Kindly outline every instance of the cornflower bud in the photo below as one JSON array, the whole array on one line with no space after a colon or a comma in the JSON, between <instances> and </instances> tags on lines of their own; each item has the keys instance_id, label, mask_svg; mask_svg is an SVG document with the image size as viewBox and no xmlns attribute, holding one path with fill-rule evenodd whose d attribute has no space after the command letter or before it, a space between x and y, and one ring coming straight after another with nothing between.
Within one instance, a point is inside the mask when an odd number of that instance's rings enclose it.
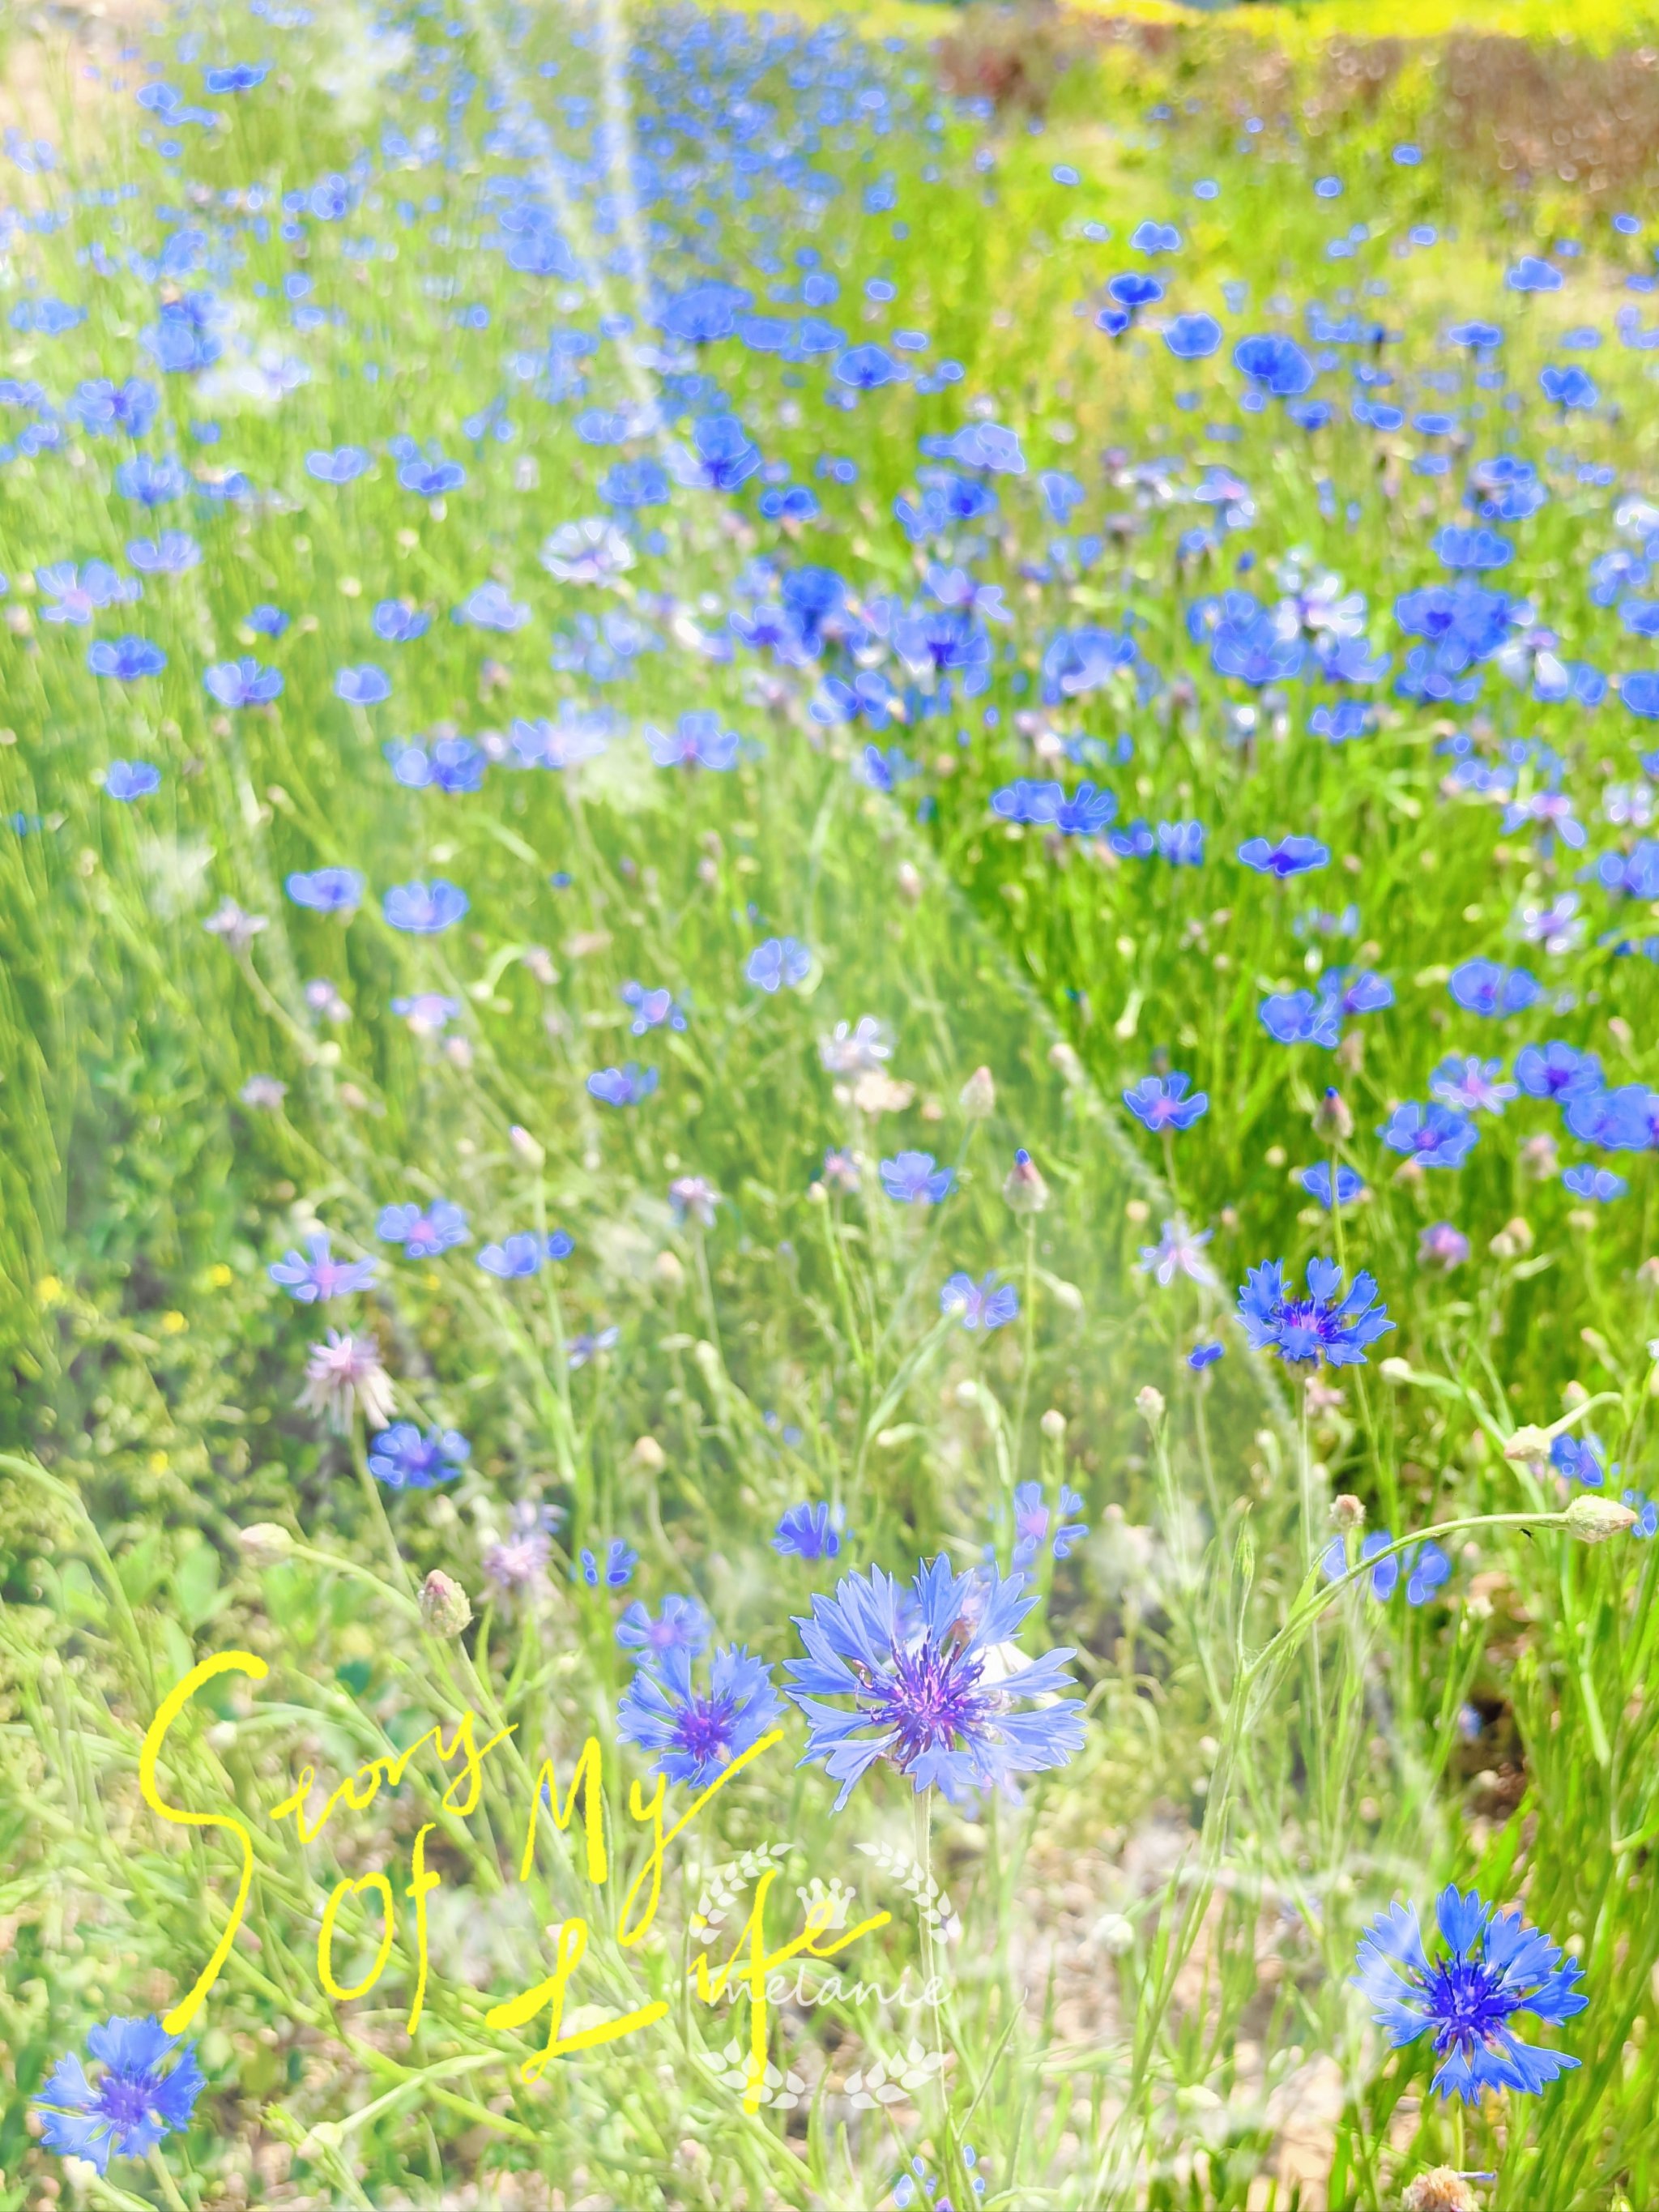
<instances>
[{"instance_id":1,"label":"cornflower bud","mask_svg":"<svg viewBox=\"0 0 1659 2212\"><path fill-rule=\"evenodd\" d=\"M965 1117L975 1120L988 1119L994 1109L996 1092L994 1080L988 1067L981 1066L970 1075L959 1094L959 1106Z\"/></svg>"},{"instance_id":2,"label":"cornflower bud","mask_svg":"<svg viewBox=\"0 0 1659 2212\"><path fill-rule=\"evenodd\" d=\"M1042 1416L1040 1425L1043 1436L1050 1441L1057 1443L1063 1438L1066 1426L1066 1417L1055 1408L1048 1408Z\"/></svg>"},{"instance_id":3,"label":"cornflower bud","mask_svg":"<svg viewBox=\"0 0 1659 2212\"><path fill-rule=\"evenodd\" d=\"M1003 1193L1006 1201L1017 1215L1032 1215L1046 1208L1049 1195L1047 1185L1027 1151L1023 1147L1016 1151L1013 1164L1004 1183Z\"/></svg>"},{"instance_id":4,"label":"cornflower bud","mask_svg":"<svg viewBox=\"0 0 1659 2212\"><path fill-rule=\"evenodd\" d=\"M1314 1112L1313 1124L1316 1133L1327 1143L1336 1144L1346 1143L1353 1136L1355 1126L1352 1112L1335 1087L1327 1089Z\"/></svg>"},{"instance_id":5,"label":"cornflower bud","mask_svg":"<svg viewBox=\"0 0 1659 2212\"><path fill-rule=\"evenodd\" d=\"M293 1550L294 1540L289 1531L278 1523L263 1522L251 1525L239 1531L238 1540L244 1559L249 1566L258 1569L275 1565L287 1558Z\"/></svg>"},{"instance_id":6,"label":"cornflower bud","mask_svg":"<svg viewBox=\"0 0 1659 2212\"><path fill-rule=\"evenodd\" d=\"M438 1569L428 1574L419 1594L419 1608L422 1624L430 1634L444 1638L457 1638L472 1620L472 1610L467 1594L451 1577Z\"/></svg>"},{"instance_id":7,"label":"cornflower bud","mask_svg":"<svg viewBox=\"0 0 1659 2212\"><path fill-rule=\"evenodd\" d=\"M1634 1528L1639 1516L1632 1509L1619 1501L1583 1491L1567 1508L1565 1522L1570 1534L1585 1543L1598 1544Z\"/></svg>"},{"instance_id":8,"label":"cornflower bud","mask_svg":"<svg viewBox=\"0 0 1659 2212\"><path fill-rule=\"evenodd\" d=\"M1344 1493L1335 1497L1330 1510L1331 1518L1335 1526L1343 1532L1357 1531L1363 1528L1365 1519L1365 1509L1361 1500L1352 1494Z\"/></svg>"}]
</instances>

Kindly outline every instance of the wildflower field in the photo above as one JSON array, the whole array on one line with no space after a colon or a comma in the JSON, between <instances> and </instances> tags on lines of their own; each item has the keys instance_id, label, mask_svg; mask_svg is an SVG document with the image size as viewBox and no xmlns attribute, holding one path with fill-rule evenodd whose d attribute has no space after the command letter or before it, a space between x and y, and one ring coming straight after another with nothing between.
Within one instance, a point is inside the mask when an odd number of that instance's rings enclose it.
<instances>
[{"instance_id":1,"label":"wildflower field","mask_svg":"<svg viewBox=\"0 0 1659 2212\"><path fill-rule=\"evenodd\" d=\"M1643 10L1434 12L901 8L858 19L493 0L241 0L0 23L0 2208L417 2207L1510 2212L1659 2208L1659 70Z\"/></svg>"}]
</instances>

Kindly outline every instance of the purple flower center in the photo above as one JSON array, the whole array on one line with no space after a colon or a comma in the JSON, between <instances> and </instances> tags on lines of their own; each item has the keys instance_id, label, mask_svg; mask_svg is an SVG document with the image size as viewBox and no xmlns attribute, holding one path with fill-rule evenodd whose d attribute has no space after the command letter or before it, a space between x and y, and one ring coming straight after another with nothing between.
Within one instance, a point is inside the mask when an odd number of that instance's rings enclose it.
<instances>
[{"instance_id":1,"label":"purple flower center","mask_svg":"<svg viewBox=\"0 0 1659 2212\"><path fill-rule=\"evenodd\" d=\"M96 2108L115 2132L123 2133L143 2126L147 2118L155 2087L152 2081L143 2075L136 2080L112 2071L106 2075L96 2092Z\"/></svg>"},{"instance_id":2,"label":"purple flower center","mask_svg":"<svg viewBox=\"0 0 1659 2212\"><path fill-rule=\"evenodd\" d=\"M714 1698L691 1697L684 1705L674 1728L673 1740L678 1748L702 1762L725 1765L732 1737L733 1701L729 1696Z\"/></svg>"},{"instance_id":3,"label":"purple flower center","mask_svg":"<svg viewBox=\"0 0 1659 2212\"><path fill-rule=\"evenodd\" d=\"M893 1652L893 1674L877 1691L872 1717L898 1735L897 1764L904 1769L927 1751L951 1747L957 1738L969 1735L983 1725L993 1709L993 1700L978 1687L983 1658L957 1644L943 1649L926 1642L915 1650Z\"/></svg>"},{"instance_id":4,"label":"purple flower center","mask_svg":"<svg viewBox=\"0 0 1659 2212\"><path fill-rule=\"evenodd\" d=\"M1441 2055L1453 2047L1483 2044L1503 2026L1513 2007L1500 1990L1498 1977L1485 1962L1453 1959L1437 1962L1431 1969L1425 1985L1426 2004L1437 2024L1433 2047Z\"/></svg>"}]
</instances>

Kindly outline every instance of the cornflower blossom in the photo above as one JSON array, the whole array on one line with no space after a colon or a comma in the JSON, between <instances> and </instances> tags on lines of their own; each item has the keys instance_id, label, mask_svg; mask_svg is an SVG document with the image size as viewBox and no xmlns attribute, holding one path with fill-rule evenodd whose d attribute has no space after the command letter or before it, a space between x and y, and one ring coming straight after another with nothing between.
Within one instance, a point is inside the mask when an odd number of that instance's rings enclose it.
<instances>
[{"instance_id":1,"label":"cornflower blossom","mask_svg":"<svg viewBox=\"0 0 1659 2212\"><path fill-rule=\"evenodd\" d=\"M1458 1168L1478 1141L1478 1131L1472 1119L1438 1103L1425 1106L1407 1101L1395 1109L1389 1121L1376 1131L1389 1148L1407 1156L1423 1168Z\"/></svg>"},{"instance_id":2,"label":"cornflower blossom","mask_svg":"<svg viewBox=\"0 0 1659 2212\"><path fill-rule=\"evenodd\" d=\"M844 1807L856 1783L879 1759L908 1778L915 1793L936 1786L954 1804L994 1787L1018 1801L1018 1775L1060 1768L1082 1747L1083 1705L1057 1694L1074 1684L1064 1664L1073 1653L1060 1648L1026 1663L1006 1650L1036 1599L1024 1594L1024 1576L954 1575L943 1556L921 1565L908 1588L878 1567L843 1577L833 1596L814 1595L811 1617L795 1619L807 1656L789 1663L788 1694L806 1715L810 1731L802 1764L820 1760L840 1787L835 1809Z\"/></svg>"},{"instance_id":3,"label":"cornflower blossom","mask_svg":"<svg viewBox=\"0 0 1659 2212\"><path fill-rule=\"evenodd\" d=\"M205 932L222 938L235 953L245 951L255 937L269 928L269 917L246 912L234 900L226 897L202 925Z\"/></svg>"},{"instance_id":4,"label":"cornflower blossom","mask_svg":"<svg viewBox=\"0 0 1659 2212\"><path fill-rule=\"evenodd\" d=\"M1014 1546L1012 1563L1017 1571L1028 1569L1052 1534L1052 1553L1055 1561L1066 1559L1074 1545L1089 1533L1087 1522L1067 1522L1067 1516L1082 1510L1083 1498L1062 1482L1060 1487L1056 1508L1051 1511L1039 1482L1027 1481L1017 1486L1013 1497Z\"/></svg>"},{"instance_id":5,"label":"cornflower blossom","mask_svg":"<svg viewBox=\"0 0 1659 2212\"><path fill-rule=\"evenodd\" d=\"M406 1258L428 1260L466 1241L469 1234L467 1217L463 1209L443 1199L433 1200L424 1208L413 1202L385 1206L377 1218L376 1234L383 1241L402 1244Z\"/></svg>"},{"instance_id":6,"label":"cornflower blossom","mask_svg":"<svg viewBox=\"0 0 1659 2212\"><path fill-rule=\"evenodd\" d=\"M1567 1432L1554 1437L1549 1453L1550 1463L1558 1474L1586 1487L1601 1487L1605 1480L1605 1447L1599 1437L1589 1433L1579 1437Z\"/></svg>"},{"instance_id":7,"label":"cornflower blossom","mask_svg":"<svg viewBox=\"0 0 1659 2212\"><path fill-rule=\"evenodd\" d=\"M705 1227L711 1227L714 1224L716 1206L722 1202L720 1194L708 1178L699 1176L681 1176L670 1183L668 1195L671 1210L676 1224L684 1224L689 1217Z\"/></svg>"},{"instance_id":8,"label":"cornflower blossom","mask_svg":"<svg viewBox=\"0 0 1659 2212\"><path fill-rule=\"evenodd\" d=\"M1465 1263L1469 1257L1470 1247L1468 1238L1451 1223L1439 1222L1425 1227L1419 1234L1418 1254L1419 1264L1437 1267L1447 1272Z\"/></svg>"},{"instance_id":9,"label":"cornflower blossom","mask_svg":"<svg viewBox=\"0 0 1659 2212\"><path fill-rule=\"evenodd\" d=\"M1165 1079L1150 1074L1122 1094L1123 1103L1147 1129L1158 1133L1166 1129L1186 1131L1208 1111L1208 1096L1201 1092L1188 1097L1191 1079L1184 1073L1174 1071Z\"/></svg>"},{"instance_id":10,"label":"cornflower blossom","mask_svg":"<svg viewBox=\"0 0 1659 2212\"><path fill-rule=\"evenodd\" d=\"M467 1437L454 1430L430 1429L424 1437L413 1423L401 1420L369 1439L368 1456L370 1471L381 1482L392 1490L427 1489L460 1475L471 1451Z\"/></svg>"},{"instance_id":11,"label":"cornflower blossom","mask_svg":"<svg viewBox=\"0 0 1659 2212\"><path fill-rule=\"evenodd\" d=\"M1224 1355L1224 1347L1219 1341L1211 1340L1196 1345L1187 1355L1187 1365L1195 1372L1201 1372L1219 1361Z\"/></svg>"},{"instance_id":12,"label":"cornflower blossom","mask_svg":"<svg viewBox=\"0 0 1659 2212\"><path fill-rule=\"evenodd\" d=\"M544 1259L568 1259L575 1249L575 1239L568 1230L554 1230L550 1237L536 1237L528 1230L520 1230L512 1237L503 1237L500 1243L488 1243L477 1255L477 1263L486 1274L499 1276L501 1283L510 1283L527 1274L540 1274Z\"/></svg>"},{"instance_id":13,"label":"cornflower blossom","mask_svg":"<svg viewBox=\"0 0 1659 2212\"><path fill-rule=\"evenodd\" d=\"M1370 1565L1369 1583L1371 1597L1385 1603L1398 1588L1402 1573L1407 1577L1407 1601L1414 1607L1421 1607L1449 1577L1452 1565L1445 1552L1431 1540L1413 1546L1404 1553L1395 1553L1382 1559L1376 1555L1389 1550L1395 1539L1385 1528L1368 1534L1362 1542L1356 1566L1362 1569ZM1350 1571L1343 1540L1338 1537L1328 1547L1321 1559L1322 1571L1328 1582L1336 1582Z\"/></svg>"},{"instance_id":14,"label":"cornflower blossom","mask_svg":"<svg viewBox=\"0 0 1659 2212\"><path fill-rule=\"evenodd\" d=\"M1275 1353L1288 1364L1337 1366L1365 1364L1367 1347L1395 1326L1376 1298L1376 1283L1370 1273L1359 1272L1344 1296L1341 1270L1330 1259L1315 1258L1307 1262L1305 1297L1290 1291L1282 1261L1266 1261L1251 1269L1237 1296L1240 1316L1252 1347Z\"/></svg>"},{"instance_id":15,"label":"cornflower blossom","mask_svg":"<svg viewBox=\"0 0 1659 2212\"><path fill-rule=\"evenodd\" d=\"M481 1558L483 1571L504 1598L544 1585L552 1554L552 1536L562 1517L559 1509L532 1500L520 1500L511 1508L508 1534L486 1547Z\"/></svg>"},{"instance_id":16,"label":"cornflower blossom","mask_svg":"<svg viewBox=\"0 0 1659 2212\"><path fill-rule=\"evenodd\" d=\"M1431 2033L1437 2067L1430 2085L1445 2100L1455 2094L1474 2105L1489 2090L1507 2088L1534 2095L1580 2061L1567 2054L1520 2041L1510 2025L1519 2013L1556 2025L1586 2008L1588 1998L1575 1987L1583 1969L1544 1934L1524 1925L1519 1908L1497 1913L1475 1893L1448 1885L1437 1899L1436 1917L1447 1954L1430 1962L1414 1906L1395 1903L1368 1927L1359 1942L1354 1981L1373 2004L1375 2019L1396 2049Z\"/></svg>"},{"instance_id":17,"label":"cornflower blossom","mask_svg":"<svg viewBox=\"0 0 1659 2212\"><path fill-rule=\"evenodd\" d=\"M621 1109L638 1104L656 1091L659 1079L657 1068L629 1061L625 1067L610 1067L588 1075L585 1086L591 1096L613 1107Z\"/></svg>"},{"instance_id":18,"label":"cornflower blossom","mask_svg":"<svg viewBox=\"0 0 1659 2212\"><path fill-rule=\"evenodd\" d=\"M1302 1188L1328 1212L1351 1204L1362 1195L1365 1188L1363 1179L1354 1169L1340 1164L1335 1171L1334 1188L1331 1166L1326 1163L1318 1163L1299 1171L1297 1179Z\"/></svg>"},{"instance_id":19,"label":"cornflower blossom","mask_svg":"<svg viewBox=\"0 0 1659 2212\"><path fill-rule=\"evenodd\" d=\"M987 1334L1016 1318L1020 1309L1018 1294L1012 1285L999 1285L994 1272L987 1274L978 1285L964 1271L952 1274L940 1289L939 1304L941 1314L959 1313L963 1328L970 1333L982 1328Z\"/></svg>"},{"instance_id":20,"label":"cornflower blossom","mask_svg":"<svg viewBox=\"0 0 1659 2212\"><path fill-rule=\"evenodd\" d=\"M87 2051L104 2069L94 2082L76 2053L62 2057L34 2101L46 2148L90 2162L100 2176L107 2174L111 2156L144 2158L170 2133L188 2130L204 2081L193 2045L183 2045L151 2017L114 2016L88 2033ZM177 2054L170 2069L164 2062Z\"/></svg>"},{"instance_id":21,"label":"cornflower blossom","mask_svg":"<svg viewBox=\"0 0 1659 2212\"><path fill-rule=\"evenodd\" d=\"M750 956L744 970L746 979L769 995L785 987L796 988L805 981L811 968L811 954L806 946L793 937L769 939L756 949Z\"/></svg>"},{"instance_id":22,"label":"cornflower blossom","mask_svg":"<svg viewBox=\"0 0 1659 2212\"><path fill-rule=\"evenodd\" d=\"M1627 1194L1630 1187L1628 1180L1607 1169L1584 1164L1568 1169L1562 1175L1563 1187L1572 1195L1605 1205Z\"/></svg>"},{"instance_id":23,"label":"cornflower blossom","mask_svg":"<svg viewBox=\"0 0 1659 2212\"><path fill-rule=\"evenodd\" d=\"M768 1666L741 1645L716 1649L708 1663L706 1689L694 1683L692 1654L684 1647L671 1647L638 1668L618 1704L618 1736L653 1755L652 1771L700 1790L764 1736L780 1716L781 1705Z\"/></svg>"},{"instance_id":24,"label":"cornflower blossom","mask_svg":"<svg viewBox=\"0 0 1659 2212\"><path fill-rule=\"evenodd\" d=\"M1523 940L1539 945L1547 953L1558 957L1577 950L1584 940L1586 924L1578 912L1581 902L1578 893L1569 891L1559 894L1547 907L1528 905L1521 909L1516 926Z\"/></svg>"},{"instance_id":25,"label":"cornflower blossom","mask_svg":"<svg viewBox=\"0 0 1659 2212\"><path fill-rule=\"evenodd\" d=\"M680 1650L693 1657L701 1655L710 1641L713 1626L702 1604L695 1597L671 1594L664 1597L659 1613L653 1617L642 1601L636 1600L627 1607L616 1624L615 1637L619 1646L641 1655L636 1663L649 1665L668 1651Z\"/></svg>"},{"instance_id":26,"label":"cornflower blossom","mask_svg":"<svg viewBox=\"0 0 1659 2212\"><path fill-rule=\"evenodd\" d=\"M319 1232L308 1237L304 1253L291 1249L281 1261L271 1263L267 1271L271 1280L289 1291L290 1296L301 1304L320 1303L362 1291L374 1284L377 1264L371 1258L351 1262L332 1257L328 1235Z\"/></svg>"},{"instance_id":27,"label":"cornflower blossom","mask_svg":"<svg viewBox=\"0 0 1659 2212\"><path fill-rule=\"evenodd\" d=\"M789 1508L780 1519L771 1541L774 1551L782 1557L795 1557L810 1561L836 1557L843 1547L843 1533L840 1510L823 1503L803 1503Z\"/></svg>"},{"instance_id":28,"label":"cornflower blossom","mask_svg":"<svg viewBox=\"0 0 1659 2212\"><path fill-rule=\"evenodd\" d=\"M635 1036L642 1036L664 1025L682 1032L687 1026L687 1015L666 988L647 988L634 980L622 985L620 995L633 1011L629 1030Z\"/></svg>"},{"instance_id":29,"label":"cornflower blossom","mask_svg":"<svg viewBox=\"0 0 1659 2212\"><path fill-rule=\"evenodd\" d=\"M610 1540L603 1561L599 1561L592 1550L584 1547L572 1571L572 1578L596 1589L602 1584L612 1589L625 1587L631 1579L638 1558L637 1553L620 1538Z\"/></svg>"},{"instance_id":30,"label":"cornflower blossom","mask_svg":"<svg viewBox=\"0 0 1659 2212\"><path fill-rule=\"evenodd\" d=\"M1334 1049L1340 1041L1339 1002L1328 997L1317 997L1310 989L1300 988L1293 992L1273 994L1262 1000L1258 1009L1259 1018L1270 1035L1281 1043L1312 1042L1328 1049Z\"/></svg>"},{"instance_id":31,"label":"cornflower blossom","mask_svg":"<svg viewBox=\"0 0 1659 2212\"><path fill-rule=\"evenodd\" d=\"M1528 1009L1542 995L1542 988L1528 970L1506 969L1487 958L1468 960L1451 971L1448 987L1453 1000L1466 1010L1488 1018L1503 1018Z\"/></svg>"},{"instance_id":32,"label":"cornflower blossom","mask_svg":"<svg viewBox=\"0 0 1659 2212\"><path fill-rule=\"evenodd\" d=\"M470 903L466 893L443 878L434 878L430 884L418 880L391 888L382 897L382 914L389 927L412 934L435 934L451 927L467 913Z\"/></svg>"},{"instance_id":33,"label":"cornflower blossom","mask_svg":"<svg viewBox=\"0 0 1659 2212\"><path fill-rule=\"evenodd\" d=\"M1281 880L1328 866L1330 849L1318 841L1306 836L1288 836L1273 843L1261 836L1249 839L1238 848L1239 861L1256 872L1269 874Z\"/></svg>"},{"instance_id":34,"label":"cornflower blossom","mask_svg":"<svg viewBox=\"0 0 1659 2212\"><path fill-rule=\"evenodd\" d=\"M955 1187L955 1170L937 1167L933 1155L909 1149L880 1163L880 1176L886 1195L896 1202L920 1206L932 1206L941 1202Z\"/></svg>"},{"instance_id":35,"label":"cornflower blossom","mask_svg":"<svg viewBox=\"0 0 1659 2212\"><path fill-rule=\"evenodd\" d=\"M1430 1080L1431 1097L1459 1114L1471 1115L1482 1111L1502 1116L1506 1105L1520 1095L1518 1085L1501 1079L1503 1065L1500 1059L1486 1060L1472 1055L1450 1055L1437 1065Z\"/></svg>"},{"instance_id":36,"label":"cornflower blossom","mask_svg":"<svg viewBox=\"0 0 1659 2212\"><path fill-rule=\"evenodd\" d=\"M356 1412L360 1408L370 1430L386 1428L396 1404L392 1388L373 1338L355 1338L330 1328L326 1341L309 1347L305 1386L297 1401L302 1410L325 1414L330 1428L341 1436L349 1433Z\"/></svg>"},{"instance_id":37,"label":"cornflower blossom","mask_svg":"<svg viewBox=\"0 0 1659 2212\"><path fill-rule=\"evenodd\" d=\"M620 1330L615 1324L594 1332L580 1332L569 1340L567 1354L568 1365L574 1371L589 1364L599 1352L611 1349L619 1340Z\"/></svg>"},{"instance_id":38,"label":"cornflower blossom","mask_svg":"<svg viewBox=\"0 0 1659 2212\"><path fill-rule=\"evenodd\" d=\"M1179 1273L1206 1287L1216 1282L1215 1273L1203 1255L1203 1247L1212 1240L1213 1230L1193 1231L1179 1218L1164 1221L1159 1243L1139 1248L1139 1271L1154 1274L1159 1284L1167 1288Z\"/></svg>"},{"instance_id":39,"label":"cornflower blossom","mask_svg":"<svg viewBox=\"0 0 1659 2212\"><path fill-rule=\"evenodd\" d=\"M1638 1515L1637 1522L1629 1532L1632 1538L1647 1540L1659 1534L1659 1505L1644 1492L1636 1489L1626 1489L1621 1494L1622 1502Z\"/></svg>"},{"instance_id":40,"label":"cornflower blossom","mask_svg":"<svg viewBox=\"0 0 1659 2212\"><path fill-rule=\"evenodd\" d=\"M831 1036L819 1041L820 1060L826 1071L833 1074L848 1075L878 1073L893 1054L892 1032L885 1023L868 1015L860 1018L855 1026L843 1021L837 1023Z\"/></svg>"}]
</instances>

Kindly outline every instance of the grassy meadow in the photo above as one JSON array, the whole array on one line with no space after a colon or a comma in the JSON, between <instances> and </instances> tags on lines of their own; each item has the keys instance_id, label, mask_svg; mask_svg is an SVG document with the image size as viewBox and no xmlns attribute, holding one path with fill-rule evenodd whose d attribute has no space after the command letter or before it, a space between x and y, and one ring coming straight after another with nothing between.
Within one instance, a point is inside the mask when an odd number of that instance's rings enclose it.
<instances>
[{"instance_id":1,"label":"grassy meadow","mask_svg":"<svg viewBox=\"0 0 1659 2212\"><path fill-rule=\"evenodd\" d=\"M1659 78L1638 9L1430 9L745 11L258 3L74 26L17 18L0 51L0 2208L477 2207L1109 2212L1644 2212L1659 2203L1656 1736L1659 1126Z\"/></svg>"}]
</instances>

